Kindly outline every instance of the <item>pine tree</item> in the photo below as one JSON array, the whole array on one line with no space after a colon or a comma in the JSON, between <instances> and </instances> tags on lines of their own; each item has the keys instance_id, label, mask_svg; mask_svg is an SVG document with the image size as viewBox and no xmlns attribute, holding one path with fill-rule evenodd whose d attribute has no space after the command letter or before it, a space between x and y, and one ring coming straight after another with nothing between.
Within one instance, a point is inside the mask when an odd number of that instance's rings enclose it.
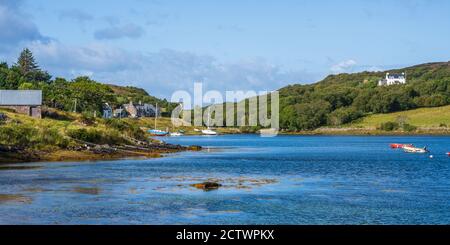
<instances>
[{"instance_id":1,"label":"pine tree","mask_svg":"<svg viewBox=\"0 0 450 245\"><path fill-rule=\"evenodd\" d=\"M34 57L31 51L27 48L25 48L21 53L16 64L16 65L19 69L20 73L24 76L32 72L35 72L40 71L39 67L35 61Z\"/></svg>"}]
</instances>

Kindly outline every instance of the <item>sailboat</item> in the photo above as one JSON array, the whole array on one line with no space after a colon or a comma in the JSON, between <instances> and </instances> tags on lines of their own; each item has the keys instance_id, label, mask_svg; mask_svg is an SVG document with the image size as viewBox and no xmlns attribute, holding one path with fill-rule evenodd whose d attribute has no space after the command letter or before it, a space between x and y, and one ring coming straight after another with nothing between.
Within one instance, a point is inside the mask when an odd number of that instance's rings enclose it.
<instances>
[{"instance_id":1,"label":"sailboat","mask_svg":"<svg viewBox=\"0 0 450 245\"><path fill-rule=\"evenodd\" d=\"M203 130L201 130L202 134L205 135L217 135L217 132L216 132L210 128L210 106L208 109L208 118L207 129Z\"/></svg>"},{"instance_id":2,"label":"sailboat","mask_svg":"<svg viewBox=\"0 0 450 245\"><path fill-rule=\"evenodd\" d=\"M153 136L165 136L169 134L169 132L161 130L158 130L157 127L158 108L158 104L156 104L155 117L154 125L154 129L148 130L147 132L151 134Z\"/></svg>"}]
</instances>

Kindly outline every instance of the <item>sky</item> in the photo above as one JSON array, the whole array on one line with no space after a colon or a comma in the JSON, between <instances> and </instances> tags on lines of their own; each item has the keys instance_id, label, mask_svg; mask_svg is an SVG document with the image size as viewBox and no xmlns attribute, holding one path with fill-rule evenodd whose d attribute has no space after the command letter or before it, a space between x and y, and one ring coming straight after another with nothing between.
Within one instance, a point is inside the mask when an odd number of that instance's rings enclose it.
<instances>
[{"instance_id":1,"label":"sky","mask_svg":"<svg viewBox=\"0 0 450 245\"><path fill-rule=\"evenodd\" d=\"M57 77L72 79L81 75L87 75L100 82L141 87L147 90L150 94L169 99L176 90L192 91L194 82L203 82L205 90L217 90L223 93L228 90L240 90L271 91L290 84L316 82L330 74L349 72L384 70L424 63L450 60L450 1L444 0L328 0L303 1L299 0L229 0L225 1L203 0L88 0L67 1L53 0L0 0L0 60L13 64L24 47L31 49L41 67Z\"/></svg>"}]
</instances>

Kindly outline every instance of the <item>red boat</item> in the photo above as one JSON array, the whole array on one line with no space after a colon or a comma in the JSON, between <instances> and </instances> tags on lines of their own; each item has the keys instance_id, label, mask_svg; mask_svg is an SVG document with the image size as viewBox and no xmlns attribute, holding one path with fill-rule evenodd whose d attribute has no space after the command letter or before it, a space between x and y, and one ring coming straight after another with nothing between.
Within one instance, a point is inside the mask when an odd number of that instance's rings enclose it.
<instances>
[{"instance_id":1,"label":"red boat","mask_svg":"<svg viewBox=\"0 0 450 245\"><path fill-rule=\"evenodd\" d=\"M450 157L450 152L445 153L448 154L446 155Z\"/></svg>"},{"instance_id":2,"label":"red boat","mask_svg":"<svg viewBox=\"0 0 450 245\"><path fill-rule=\"evenodd\" d=\"M402 148L406 146L412 147L414 145L410 144L404 144L392 143L394 144L390 144L390 147L394 149Z\"/></svg>"}]
</instances>

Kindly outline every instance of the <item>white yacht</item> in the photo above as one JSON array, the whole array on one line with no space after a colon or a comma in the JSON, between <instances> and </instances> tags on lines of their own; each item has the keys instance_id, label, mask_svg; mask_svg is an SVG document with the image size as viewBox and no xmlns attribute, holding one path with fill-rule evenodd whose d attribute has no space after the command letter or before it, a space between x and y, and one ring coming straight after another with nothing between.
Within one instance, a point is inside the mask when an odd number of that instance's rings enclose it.
<instances>
[{"instance_id":1,"label":"white yacht","mask_svg":"<svg viewBox=\"0 0 450 245\"><path fill-rule=\"evenodd\" d=\"M173 132L169 134L170 136L174 137L181 136L185 135L179 132Z\"/></svg>"},{"instance_id":2,"label":"white yacht","mask_svg":"<svg viewBox=\"0 0 450 245\"><path fill-rule=\"evenodd\" d=\"M202 134L207 135L217 135L217 131L216 133L215 131L208 128L209 129L202 130L202 132L201 130Z\"/></svg>"},{"instance_id":3,"label":"white yacht","mask_svg":"<svg viewBox=\"0 0 450 245\"><path fill-rule=\"evenodd\" d=\"M207 129L203 130L201 130L202 134L205 135L217 135L218 133L210 128L210 108L208 108L208 120L207 127L208 125Z\"/></svg>"}]
</instances>

